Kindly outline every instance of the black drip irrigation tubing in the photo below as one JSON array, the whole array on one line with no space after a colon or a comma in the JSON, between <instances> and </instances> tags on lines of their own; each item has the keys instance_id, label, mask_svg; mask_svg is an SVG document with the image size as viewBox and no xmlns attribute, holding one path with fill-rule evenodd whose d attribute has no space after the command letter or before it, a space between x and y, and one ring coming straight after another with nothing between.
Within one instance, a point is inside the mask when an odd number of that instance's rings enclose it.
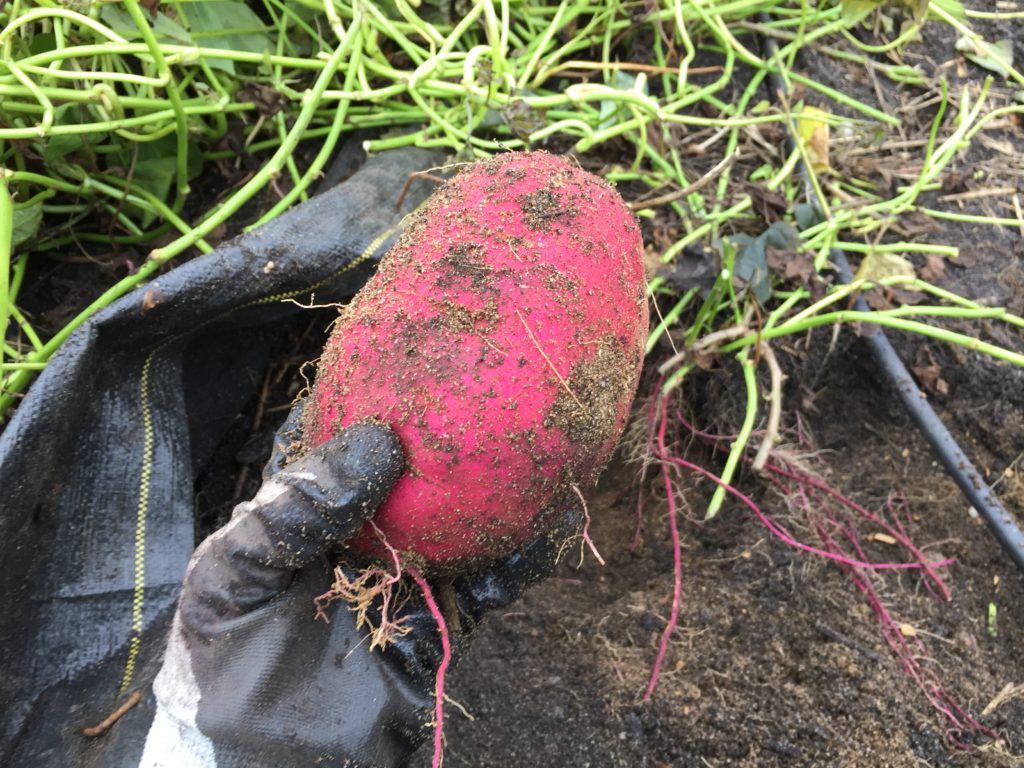
<instances>
[{"instance_id":1,"label":"black drip irrigation tubing","mask_svg":"<svg viewBox=\"0 0 1024 768\"><path fill-rule=\"evenodd\" d=\"M1024 533L978 471L926 399L893 347L881 327L875 325L873 332L863 337L886 379L898 394L909 414L946 470L1017 567L1024 573ZM841 283L848 284L854 279L846 254L837 249L830 249L830 257ZM777 99L779 94L787 93L786 85L779 73L773 71L768 74L770 98ZM766 60L774 59L777 51L776 41L765 35L759 35ZM814 189L808 185L808 195L820 211L824 209ZM856 311L871 312L863 297L858 296L855 303ZM759 19L762 24L772 21L768 13L761 13ZM786 134L789 151L795 146L793 136ZM802 162L798 165L802 174L807 174Z\"/></svg>"}]
</instances>

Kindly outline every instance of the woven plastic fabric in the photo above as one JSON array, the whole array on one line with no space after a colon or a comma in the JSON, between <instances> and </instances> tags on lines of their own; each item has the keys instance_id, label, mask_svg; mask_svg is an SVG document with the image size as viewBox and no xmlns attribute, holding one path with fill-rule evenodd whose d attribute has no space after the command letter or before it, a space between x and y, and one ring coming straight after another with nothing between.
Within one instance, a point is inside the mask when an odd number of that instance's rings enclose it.
<instances>
[{"instance_id":1,"label":"woven plastic fabric","mask_svg":"<svg viewBox=\"0 0 1024 768\"><path fill-rule=\"evenodd\" d=\"M0 707L0 765L128 765L152 716L153 699L148 683L159 666L166 632L188 558L195 546L193 483L268 360L269 348L287 316L302 310L287 298L333 302L357 291L396 236L403 214L429 194L429 183L414 181L400 213L395 206L412 172L428 167L437 157L411 148L371 158L350 178L271 222L171 271L114 303L76 331L41 374L0 437ZM105 737L88 739L80 729L98 723L135 689L143 698Z\"/></svg>"}]
</instances>

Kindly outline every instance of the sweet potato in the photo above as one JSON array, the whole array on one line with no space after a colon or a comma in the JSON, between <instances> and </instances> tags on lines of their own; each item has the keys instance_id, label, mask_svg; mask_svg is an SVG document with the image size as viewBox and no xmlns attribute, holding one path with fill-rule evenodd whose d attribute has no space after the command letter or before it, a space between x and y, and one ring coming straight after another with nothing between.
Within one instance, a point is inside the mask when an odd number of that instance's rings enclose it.
<instances>
[{"instance_id":1,"label":"sweet potato","mask_svg":"<svg viewBox=\"0 0 1024 768\"><path fill-rule=\"evenodd\" d=\"M570 503L571 487L593 483L623 430L638 380L648 326L641 238L637 222L615 190L571 161L542 152L505 154L471 165L439 189L419 212L363 290L343 309L325 349L304 418L304 433L308 448L326 441L338 428L369 418L381 419L396 429L407 455L408 468L374 521L392 548L431 570L456 570L500 558L543 531L560 505ZM366 550L379 546L373 533L365 531L352 546Z\"/></svg>"}]
</instances>

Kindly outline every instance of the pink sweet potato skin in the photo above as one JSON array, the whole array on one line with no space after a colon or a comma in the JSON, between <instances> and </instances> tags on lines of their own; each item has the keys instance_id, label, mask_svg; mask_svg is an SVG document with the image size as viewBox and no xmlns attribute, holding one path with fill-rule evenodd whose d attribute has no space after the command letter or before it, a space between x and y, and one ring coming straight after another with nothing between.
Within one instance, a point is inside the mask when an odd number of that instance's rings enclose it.
<instances>
[{"instance_id":1,"label":"pink sweet potato skin","mask_svg":"<svg viewBox=\"0 0 1024 768\"><path fill-rule=\"evenodd\" d=\"M306 447L318 446L341 427L372 417L393 426L406 450L408 469L374 519L392 547L435 571L456 571L501 558L544 531L558 505L571 503L572 483L584 487L594 482L623 430L640 372L648 324L641 237L635 219L612 187L565 159L539 152L504 154L470 166L438 190L409 225L376 274L342 312L321 359L304 425ZM380 548L367 530L352 545L358 549Z\"/></svg>"}]
</instances>

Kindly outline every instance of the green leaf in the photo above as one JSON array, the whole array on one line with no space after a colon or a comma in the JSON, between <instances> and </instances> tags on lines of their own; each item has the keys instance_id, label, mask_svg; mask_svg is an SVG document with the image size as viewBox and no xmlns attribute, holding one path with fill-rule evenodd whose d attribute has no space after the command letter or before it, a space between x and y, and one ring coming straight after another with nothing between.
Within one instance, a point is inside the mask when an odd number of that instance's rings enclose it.
<instances>
[{"instance_id":1,"label":"green leaf","mask_svg":"<svg viewBox=\"0 0 1024 768\"><path fill-rule=\"evenodd\" d=\"M730 239L737 251L733 272L735 276L748 286L757 300L763 304L769 300L771 293L766 254L766 244L764 235L748 240L749 236L738 236Z\"/></svg>"},{"instance_id":2,"label":"green leaf","mask_svg":"<svg viewBox=\"0 0 1024 768\"><path fill-rule=\"evenodd\" d=\"M972 62L1005 78L1009 76L1009 72L1013 69L1013 41L1009 39L1000 40L993 43L987 43L982 40L973 40L965 36L959 39L956 44L956 49Z\"/></svg>"},{"instance_id":3,"label":"green leaf","mask_svg":"<svg viewBox=\"0 0 1024 768\"><path fill-rule=\"evenodd\" d=\"M45 162L51 163L77 151L85 145L85 141L81 135L73 134L58 134L47 139L45 147L42 154Z\"/></svg>"},{"instance_id":4,"label":"green leaf","mask_svg":"<svg viewBox=\"0 0 1024 768\"><path fill-rule=\"evenodd\" d=\"M52 33L43 33L32 36L29 43L29 51L31 55L36 55L51 51L56 49L56 36Z\"/></svg>"},{"instance_id":5,"label":"green leaf","mask_svg":"<svg viewBox=\"0 0 1024 768\"><path fill-rule=\"evenodd\" d=\"M733 274L746 283L757 300L762 304L767 303L771 296L770 270L768 264L766 248L770 247L779 250L795 250L800 242L799 234L793 226L785 222L776 221L766 230L754 239L742 233L729 238L729 242L736 248L736 255L733 267Z\"/></svg>"},{"instance_id":6,"label":"green leaf","mask_svg":"<svg viewBox=\"0 0 1024 768\"><path fill-rule=\"evenodd\" d=\"M35 237L42 222L43 210L42 200L39 200L25 207L14 207L13 217L12 248Z\"/></svg>"},{"instance_id":7,"label":"green leaf","mask_svg":"<svg viewBox=\"0 0 1024 768\"><path fill-rule=\"evenodd\" d=\"M819 223L823 220L822 214L813 203L796 203L793 208L797 225L800 230L804 230Z\"/></svg>"},{"instance_id":8,"label":"green leaf","mask_svg":"<svg viewBox=\"0 0 1024 768\"><path fill-rule=\"evenodd\" d=\"M142 33L130 16L120 5L102 5L100 13L101 20L117 33L129 40L142 40ZM152 23L153 31L159 41L192 45L193 41L188 31L161 11Z\"/></svg>"},{"instance_id":9,"label":"green leaf","mask_svg":"<svg viewBox=\"0 0 1024 768\"><path fill-rule=\"evenodd\" d=\"M626 110L624 104L616 100L609 99L600 101L599 129L606 129L616 124L616 114ZM637 78L634 76L620 70L614 70L611 87L621 91L629 91L635 88ZM646 95L648 91L645 83L642 92Z\"/></svg>"},{"instance_id":10,"label":"green leaf","mask_svg":"<svg viewBox=\"0 0 1024 768\"><path fill-rule=\"evenodd\" d=\"M253 53L264 53L271 50L271 41L267 34L264 22L244 3L233 0L212 0L208 2L191 3L188 8L189 26L196 44L202 47ZM211 67L234 74L234 64L231 60L211 59L207 63Z\"/></svg>"},{"instance_id":11,"label":"green leaf","mask_svg":"<svg viewBox=\"0 0 1024 768\"><path fill-rule=\"evenodd\" d=\"M125 178L130 174L132 187L142 189L162 201L166 201L175 178L177 151L176 137L172 134L155 141L131 145L138 150L134 153L134 164L131 150L119 153L114 160L115 164L120 166ZM202 161L200 149L190 142L188 157L188 177L191 181L202 171ZM143 227L148 227L156 218L148 209L143 210L129 204L127 208Z\"/></svg>"},{"instance_id":12,"label":"green leaf","mask_svg":"<svg viewBox=\"0 0 1024 768\"><path fill-rule=\"evenodd\" d=\"M88 132L75 134L69 133L53 135L46 138L42 155L45 163L53 163L77 152L87 146L94 146L102 144L107 135L100 132ZM83 122L82 107L76 104L65 104L55 109L55 123L62 126L79 125Z\"/></svg>"},{"instance_id":13,"label":"green leaf","mask_svg":"<svg viewBox=\"0 0 1024 768\"><path fill-rule=\"evenodd\" d=\"M492 128L504 124L504 119L501 113L489 107L476 125L481 128Z\"/></svg>"},{"instance_id":14,"label":"green leaf","mask_svg":"<svg viewBox=\"0 0 1024 768\"><path fill-rule=\"evenodd\" d=\"M790 224L783 221L776 221L771 224L764 234L766 241L766 245L779 249L796 249L800 244L800 236L798 231Z\"/></svg>"},{"instance_id":15,"label":"green leaf","mask_svg":"<svg viewBox=\"0 0 1024 768\"><path fill-rule=\"evenodd\" d=\"M880 27L885 36L893 36L895 32L896 26L895 20L891 12L880 12L878 15L877 20Z\"/></svg>"}]
</instances>

